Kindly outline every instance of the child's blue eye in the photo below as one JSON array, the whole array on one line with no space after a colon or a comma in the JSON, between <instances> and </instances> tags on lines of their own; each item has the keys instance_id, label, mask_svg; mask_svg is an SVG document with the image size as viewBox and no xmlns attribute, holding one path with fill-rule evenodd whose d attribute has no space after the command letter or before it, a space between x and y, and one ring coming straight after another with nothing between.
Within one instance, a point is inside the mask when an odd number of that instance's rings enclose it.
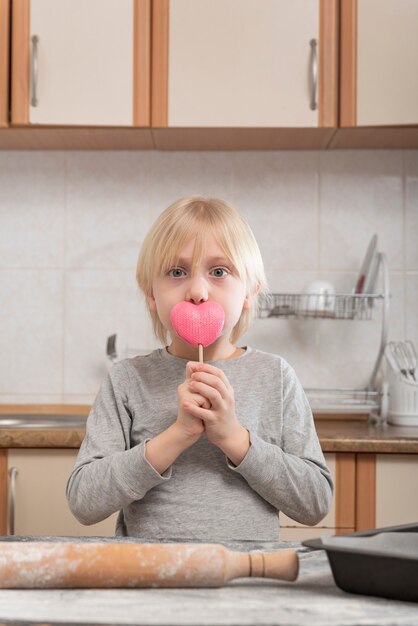
<instances>
[{"instance_id":1,"label":"child's blue eye","mask_svg":"<svg viewBox=\"0 0 418 626\"><path fill-rule=\"evenodd\" d=\"M184 270L180 268L173 268L169 270L168 275L173 277L176 278L184 276L185 274Z\"/></svg>"},{"instance_id":2,"label":"child's blue eye","mask_svg":"<svg viewBox=\"0 0 418 626\"><path fill-rule=\"evenodd\" d=\"M228 271L224 268L221 267L217 268L216 268L211 271L212 275L216 277L217 278L222 278L228 275Z\"/></svg>"}]
</instances>

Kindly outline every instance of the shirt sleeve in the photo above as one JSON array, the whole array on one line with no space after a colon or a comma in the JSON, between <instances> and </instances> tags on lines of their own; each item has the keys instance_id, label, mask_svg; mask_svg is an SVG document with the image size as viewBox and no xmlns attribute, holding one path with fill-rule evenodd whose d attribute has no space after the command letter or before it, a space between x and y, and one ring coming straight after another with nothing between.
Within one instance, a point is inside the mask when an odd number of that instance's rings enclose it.
<instances>
[{"instance_id":1,"label":"shirt sleeve","mask_svg":"<svg viewBox=\"0 0 418 626\"><path fill-rule=\"evenodd\" d=\"M283 359L281 363L282 381L282 440L280 446L266 441L257 434L249 430L251 445L245 457L237 467L228 462L231 470L239 473L255 491L274 507L299 523L313 525L322 520L330 508L333 491L333 481L322 452L315 428L311 409L303 389L292 368Z\"/></svg>"},{"instance_id":2,"label":"shirt sleeve","mask_svg":"<svg viewBox=\"0 0 418 626\"><path fill-rule=\"evenodd\" d=\"M133 502L142 499L150 489L170 479L171 475L171 466L161 476L145 458L145 441L131 448L130 441L131 417L129 411L125 389L129 380L129 374L124 367L124 363L115 364L104 381L97 396L87 420L85 437L81 445L76 463L67 483L67 498L71 512L82 524L89 525L101 521L113 513Z\"/></svg>"}]
</instances>

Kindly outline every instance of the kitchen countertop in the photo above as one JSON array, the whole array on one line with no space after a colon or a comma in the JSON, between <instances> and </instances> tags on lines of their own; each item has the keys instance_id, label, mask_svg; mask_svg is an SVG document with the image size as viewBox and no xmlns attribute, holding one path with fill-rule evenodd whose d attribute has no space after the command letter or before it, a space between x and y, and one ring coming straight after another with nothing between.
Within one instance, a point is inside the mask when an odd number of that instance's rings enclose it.
<instances>
[{"instance_id":1,"label":"kitchen countertop","mask_svg":"<svg viewBox=\"0 0 418 626\"><path fill-rule=\"evenodd\" d=\"M318 420L315 424L323 452L389 453L418 453L418 427L404 427L387 424L373 424L367 421L350 421L338 420L330 421L326 420L322 421Z\"/></svg>"},{"instance_id":2,"label":"kitchen countertop","mask_svg":"<svg viewBox=\"0 0 418 626\"><path fill-rule=\"evenodd\" d=\"M349 594L336 587L324 550L312 551L298 543L276 542L273 549L293 548L297 550L300 558L300 573L297 582L289 582L260 579L238 579L221 588L211 589L202 588L168 589L0 590L0 620L9 624L128 624L164 626L189 626L198 624L204 626L289 625L346 626L364 624L403 626L417 624L417 604L375 597ZM256 544L252 546L247 541L245 546L238 543L226 547L237 550L260 549L272 550L272 544ZM94 541L98 538L77 539L84 541ZM117 538L104 541L127 541Z\"/></svg>"},{"instance_id":3,"label":"kitchen countertop","mask_svg":"<svg viewBox=\"0 0 418 626\"><path fill-rule=\"evenodd\" d=\"M418 427L404 427L387 424L373 424L366 420L324 419L316 419L315 423L319 439L324 452L400 453L418 453ZM85 430L65 429L20 429L0 428L0 448L79 448L85 434ZM89 406L51 405L24 406L20 405L0 405L0 413L8 413L20 414L24 413L55 414L71 414L88 415Z\"/></svg>"}]
</instances>

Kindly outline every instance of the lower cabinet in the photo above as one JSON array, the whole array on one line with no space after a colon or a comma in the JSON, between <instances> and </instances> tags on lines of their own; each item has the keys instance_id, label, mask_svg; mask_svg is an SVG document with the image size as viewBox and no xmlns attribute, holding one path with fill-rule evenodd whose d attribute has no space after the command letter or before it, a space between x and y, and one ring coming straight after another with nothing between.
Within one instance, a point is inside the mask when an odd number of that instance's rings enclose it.
<instances>
[{"instance_id":1,"label":"lower cabinet","mask_svg":"<svg viewBox=\"0 0 418 626\"><path fill-rule=\"evenodd\" d=\"M89 526L84 526L77 521L69 510L65 494L66 484L75 462L78 450L74 449L34 449L22 448L8 450L8 469L16 468L14 481L9 481L9 505L8 509L9 527L14 525L14 535L81 536L111 536L115 534L116 514L97 524Z\"/></svg>"},{"instance_id":2,"label":"lower cabinet","mask_svg":"<svg viewBox=\"0 0 418 626\"><path fill-rule=\"evenodd\" d=\"M324 454L334 480L335 490L331 509L325 518L315 526L305 526L280 513L280 539L284 541L299 541L327 534L342 534L381 527L418 522L418 454L381 454L336 452ZM65 492L66 484L75 462L78 450L74 449L52 449L11 448L0 452L0 532L9 532L12 524L15 535L110 536L115 535L116 513L100 523L90 526L84 526L77 522L68 507ZM7 488L7 469L15 469L15 476Z\"/></svg>"},{"instance_id":3,"label":"lower cabinet","mask_svg":"<svg viewBox=\"0 0 418 626\"><path fill-rule=\"evenodd\" d=\"M69 510L65 494L66 484L75 462L79 450L73 449L46 449L12 448L8 450L8 466L9 472L14 469L15 477L9 484L8 531L13 527L15 535L74 536L111 536L115 534L116 514L97 524L90 526L84 526L77 521ZM280 513L280 540L298 541L326 534L335 534L337 524L334 497L331 509L325 519L314 527L306 527ZM336 454L326 454L326 461L336 483ZM344 529L339 532L349 532Z\"/></svg>"},{"instance_id":4,"label":"lower cabinet","mask_svg":"<svg viewBox=\"0 0 418 626\"><path fill-rule=\"evenodd\" d=\"M302 526L280 513L281 530L280 539L298 541L318 537L323 534L344 534L352 532L412 523L418 523L418 454L409 454L338 453L324 455L333 476L335 488L333 503L329 513L318 525L311 527Z\"/></svg>"},{"instance_id":5,"label":"lower cabinet","mask_svg":"<svg viewBox=\"0 0 418 626\"><path fill-rule=\"evenodd\" d=\"M376 486L375 515L376 527L380 527L412 523L418 523L418 454L376 454Z\"/></svg>"}]
</instances>

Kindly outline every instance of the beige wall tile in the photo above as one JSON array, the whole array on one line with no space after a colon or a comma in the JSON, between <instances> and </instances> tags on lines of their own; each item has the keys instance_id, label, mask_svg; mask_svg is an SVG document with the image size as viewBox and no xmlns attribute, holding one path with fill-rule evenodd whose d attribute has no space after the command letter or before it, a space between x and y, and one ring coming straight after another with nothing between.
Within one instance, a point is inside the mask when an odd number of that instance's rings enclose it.
<instances>
[{"instance_id":1,"label":"beige wall tile","mask_svg":"<svg viewBox=\"0 0 418 626\"><path fill-rule=\"evenodd\" d=\"M408 273L405 280L406 290L406 323L405 338L413 341L416 349L418 352L418 273Z\"/></svg>"},{"instance_id":2,"label":"beige wall tile","mask_svg":"<svg viewBox=\"0 0 418 626\"><path fill-rule=\"evenodd\" d=\"M67 270L65 281L65 329L64 394L91 394L96 392L110 365L105 352L107 337L112 334L117 333L117 348L121 356L125 356L127 346L140 349L152 349L156 344L145 310L145 306L136 286L134 272L127 270Z\"/></svg>"},{"instance_id":3,"label":"beige wall tile","mask_svg":"<svg viewBox=\"0 0 418 626\"><path fill-rule=\"evenodd\" d=\"M233 179L233 198L236 205L249 222L257 239L263 256L268 263L269 269L306 270L318 266L318 235L319 231L318 192L318 152L237 152L232 155Z\"/></svg>"},{"instance_id":4,"label":"beige wall tile","mask_svg":"<svg viewBox=\"0 0 418 626\"><path fill-rule=\"evenodd\" d=\"M387 254L390 269L404 269L403 243L403 205L402 176L402 153L397 151L334 151L329 153L321 153L320 226L320 267L324 269L345 270L359 270L369 242L374 233L378 234L378 248Z\"/></svg>"},{"instance_id":5,"label":"beige wall tile","mask_svg":"<svg viewBox=\"0 0 418 626\"><path fill-rule=\"evenodd\" d=\"M149 157L147 152L131 152L100 152L68 153L68 178L65 259L66 267L77 268L90 268L131 269L135 267L140 245L150 225L148 176L149 178Z\"/></svg>"},{"instance_id":6,"label":"beige wall tile","mask_svg":"<svg viewBox=\"0 0 418 626\"><path fill-rule=\"evenodd\" d=\"M407 270L418 270L418 150L414 151L405 151L404 157L405 161L405 197L406 213L405 236L405 261Z\"/></svg>"},{"instance_id":7,"label":"beige wall tile","mask_svg":"<svg viewBox=\"0 0 418 626\"><path fill-rule=\"evenodd\" d=\"M1 269L0 275L1 329L2 361L0 368L0 393L9 395L18 394L58 394L62 392L63 319L63 290L62 275L59 270L13 270Z\"/></svg>"},{"instance_id":8,"label":"beige wall tile","mask_svg":"<svg viewBox=\"0 0 418 626\"><path fill-rule=\"evenodd\" d=\"M30 393L24 393L17 391L13 393L0 393L0 404L16 404L20 405L35 404L60 404L65 403L70 404L72 400L66 400L62 393L56 394ZM76 405L79 402L75 402Z\"/></svg>"},{"instance_id":9,"label":"beige wall tile","mask_svg":"<svg viewBox=\"0 0 418 626\"><path fill-rule=\"evenodd\" d=\"M62 267L63 257L65 191L65 154L60 152L17 152L0 151L0 268L41 268Z\"/></svg>"},{"instance_id":10,"label":"beige wall tile","mask_svg":"<svg viewBox=\"0 0 418 626\"><path fill-rule=\"evenodd\" d=\"M151 212L153 221L166 208L175 201L183 197L195 195L201 195L207 197L217 197L231 201L231 153L219 152L150 152L150 175L149 179Z\"/></svg>"}]
</instances>

